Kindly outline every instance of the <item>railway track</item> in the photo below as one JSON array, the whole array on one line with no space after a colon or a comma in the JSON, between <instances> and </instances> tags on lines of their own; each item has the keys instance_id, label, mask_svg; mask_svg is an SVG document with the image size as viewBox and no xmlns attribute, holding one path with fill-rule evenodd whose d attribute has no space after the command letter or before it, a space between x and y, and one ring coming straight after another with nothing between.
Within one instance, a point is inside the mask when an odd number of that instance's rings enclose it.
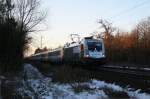
<instances>
[{"instance_id":1,"label":"railway track","mask_svg":"<svg viewBox=\"0 0 150 99\"><path fill-rule=\"evenodd\" d=\"M96 73L96 78L102 80L106 81L107 82L114 83L114 82L120 85L126 86L128 85L136 89L141 89L146 92L150 93L150 70L146 69L148 70L134 68L122 67L109 66L103 65L105 66L99 66L98 68L90 69L87 70L92 71L95 73Z\"/></svg>"},{"instance_id":2,"label":"railway track","mask_svg":"<svg viewBox=\"0 0 150 99\"><path fill-rule=\"evenodd\" d=\"M132 77L133 79L133 77L137 79L141 79L146 80L150 82L150 70L145 70L141 68L132 68L122 67L108 66L102 66L98 68L95 68L99 71L105 71L115 73L127 75L128 77Z\"/></svg>"}]
</instances>

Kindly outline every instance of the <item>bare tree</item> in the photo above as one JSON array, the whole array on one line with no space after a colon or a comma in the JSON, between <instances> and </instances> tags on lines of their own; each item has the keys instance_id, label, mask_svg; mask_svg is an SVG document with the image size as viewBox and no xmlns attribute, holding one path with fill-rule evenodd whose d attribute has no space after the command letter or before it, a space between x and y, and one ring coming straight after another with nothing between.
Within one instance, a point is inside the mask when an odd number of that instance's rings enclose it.
<instances>
[{"instance_id":1,"label":"bare tree","mask_svg":"<svg viewBox=\"0 0 150 99\"><path fill-rule=\"evenodd\" d=\"M14 13L13 12L15 18L19 24L19 28L20 32L25 32L23 33L24 35L23 39L24 38L25 39L23 44L24 46L23 50L26 51L28 50L29 46L28 44L31 43L32 38L33 37L29 36L30 32L33 32L38 31L40 30L34 27L36 27L43 22L43 21L46 17L46 12L41 11L39 8L40 8L40 4L41 4L40 0L14 0L13 3L15 8Z\"/></svg>"},{"instance_id":2,"label":"bare tree","mask_svg":"<svg viewBox=\"0 0 150 99\"><path fill-rule=\"evenodd\" d=\"M46 16L46 12L39 11L38 7L40 7L40 1L38 0L16 0L14 1L15 7L15 15L17 19L20 23L21 27L21 29L25 28L26 30L26 32L31 32L35 31L34 28L36 26L42 22L45 18Z\"/></svg>"},{"instance_id":3,"label":"bare tree","mask_svg":"<svg viewBox=\"0 0 150 99\"><path fill-rule=\"evenodd\" d=\"M113 41L112 43L113 39L113 33L115 30L115 29L112 25L112 23L111 23L106 20L101 19L97 22L100 24L100 28L102 31L96 36L99 38L103 38L104 40L105 46L107 51L106 55L107 53L107 55L109 59L112 55L112 49L113 45L112 47Z\"/></svg>"},{"instance_id":4,"label":"bare tree","mask_svg":"<svg viewBox=\"0 0 150 99\"><path fill-rule=\"evenodd\" d=\"M101 19L97 22L101 25L100 28L101 29L103 29L101 35L100 33L101 37L102 37L106 39L111 37L113 32L115 31L115 29L112 25L112 23L111 23L106 20Z\"/></svg>"},{"instance_id":5,"label":"bare tree","mask_svg":"<svg viewBox=\"0 0 150 99\"><path fill-rule=\"evenodd\" d=\"M137 26L136 29L139 33L139 39L143 46L142 47L146 48L150 47L149 45L150 41L150 17L146 19L141 21Z\"/></svg>"},{"instance_id":6,"label":"bare tree","mask_svg":"<svg viewBox=\"0 0 150 99\"><path fill-rule=\"evenodd\" d=\"M99 33L98 37L100 37L104 39L106 48L110 48L112 44L113 34L113 33L115 30L115 29L112 25L112 23L111 23L106 20L100 19L98 23L100 24L100 29L101 29L103 30Z\"/></svg>"}]
</instances>

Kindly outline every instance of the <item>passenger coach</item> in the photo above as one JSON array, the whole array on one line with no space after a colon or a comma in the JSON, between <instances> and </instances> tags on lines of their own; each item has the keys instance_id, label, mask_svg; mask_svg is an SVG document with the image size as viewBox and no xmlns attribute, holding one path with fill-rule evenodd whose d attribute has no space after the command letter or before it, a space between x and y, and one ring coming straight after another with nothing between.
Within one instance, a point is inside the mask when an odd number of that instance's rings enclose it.
<instances>
[{"instance_id":1,"label":"passenger coach","mask_svg":"<svg viewBox=\"0 0 150 99\"><path fill-rule=\"evenodd\" d=\"M86 37L84 38L80 41L78 42L74 42L65 44L62 48L59 48L54 50L41 53L36 54L31 56L31 60L32 59L36 60L34 59L45 61L49 61L55 63L69 63L73 64L84 63L82 64L91 63L104 63L105 59L105 51L104 44L102 39L95 39L92 37Z\"/></svg>"}]
</instances>

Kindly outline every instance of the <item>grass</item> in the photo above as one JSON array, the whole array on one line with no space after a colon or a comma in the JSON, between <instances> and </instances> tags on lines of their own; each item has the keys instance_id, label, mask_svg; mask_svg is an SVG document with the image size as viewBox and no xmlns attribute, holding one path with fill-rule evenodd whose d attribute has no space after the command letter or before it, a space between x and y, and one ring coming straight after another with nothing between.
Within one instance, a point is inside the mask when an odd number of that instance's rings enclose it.
<instances>
[{"instance_id":1,"label":"grass","mask_svg":"<svg viewBox=\"0 0 150 99\"><path fill-rule=\"evenodd\" d=\"M94 75L90 72L81 68L74 67L66 65L62 65L64 66L61 66L55 69L57 70L54 70L53 77L52 77L54 82L67 83L75 83L76 81L76 83L80 82L84 82L88 81L94 77Z\"/></svg>"},{"instance_id":2,"label":"grass","mask_svg":"<svg viewBox=\"0 0 150 99\"><path fill-rule=\"evenodd\" d=\"M75 93L80 93L81 92L88 91L89 92L95 90L88 87L90 86L86 85L74 84L76 85L72 85L72 87Z\"/></svg>"},{"instance_id":3,"label":"grass","mask_svg":"<svg viewBox=\"0 0 150 99\"><path fill-rule=\"evenodd\" d=\"M126 92L122 91L113 91L112 89L104 88L103 91L108 95L110 99L130 99L130 98Z\"/></svg>"},{"instance_id":4,"label":"grass","mask_svg":"<svg viewBox=\"0 0 150 99\"><path fill-rule=\"evenodd\" d=\"M44 63L40 64L39 63L37 64L33 64L33 66L37 66L38 68L44 75L49 76L51 77L53 82L66 83L73 83L84 82L88 81L96 76L95 75L95 74L87 70L82 68L69 65L52 65L47 63L43 64Z\"/></svg>"}]
</instances>

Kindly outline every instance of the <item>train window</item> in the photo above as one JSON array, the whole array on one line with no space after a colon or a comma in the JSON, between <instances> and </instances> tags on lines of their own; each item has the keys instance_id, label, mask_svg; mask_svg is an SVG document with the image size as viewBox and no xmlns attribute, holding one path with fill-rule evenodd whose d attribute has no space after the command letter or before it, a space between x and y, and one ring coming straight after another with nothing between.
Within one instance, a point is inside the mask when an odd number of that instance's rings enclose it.
<instances>
[{"instance_id":1,"label":"train window","mask_svg":"<svg viewBox=\"0 0 150 99\"><path fill-rule=\"evenodd\" d=\"M100 51L102 50L102 43L100 42L87 42L88 48L88 50L93 51L95 50Z\"/></svg>"}]
</instances>

